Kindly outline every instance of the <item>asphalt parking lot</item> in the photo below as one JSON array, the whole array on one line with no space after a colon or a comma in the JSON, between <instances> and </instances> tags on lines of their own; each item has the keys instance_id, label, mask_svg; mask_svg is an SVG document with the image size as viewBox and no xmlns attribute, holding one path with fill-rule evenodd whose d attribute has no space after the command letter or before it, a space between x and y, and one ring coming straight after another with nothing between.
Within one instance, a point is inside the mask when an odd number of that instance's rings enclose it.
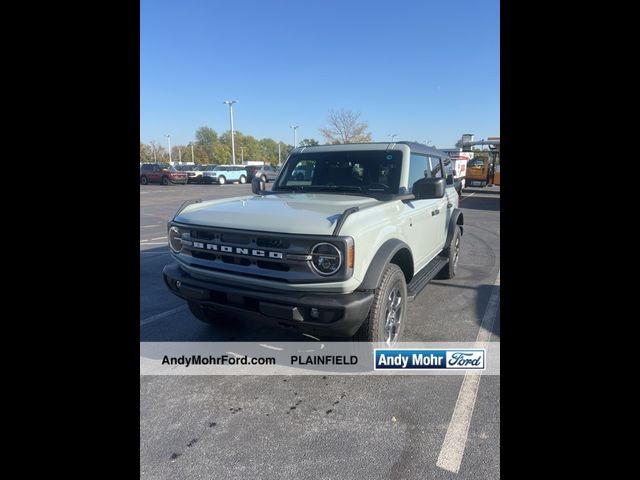
<instances>
[{"instance_id":1,"label":"asphalt parking lot","mask_svg":"<svg viewBox=\"0 0 640 480\"><path fill-rule=\"evenodd\" d=\"M464 379L462 375L407 377L290 376L140 377L140 444L141 478L164 479L210 478L327 479L419 479L430 478L499 479L500 413L500 376L483 376L477 386L471 420L463 444L464 452L458 473L442 468L439 461ZM492 297L499 293L500 247L500 188L478 189L466 189L460 205L466 217L458 277L448 281L433 280L409 306L405 341L474 342L478 335ZM220 329L204 325L191 316L183 301L169 293L162 280L161 270L170 260L166 240L166 224L184 200L223 198L251 194L251 185L149 185L140 187L140 341L296 341L306 339L294 331L242 323ZM488 333L492 341L500 340L499 309Z\"/></svg>"}]
</instances>

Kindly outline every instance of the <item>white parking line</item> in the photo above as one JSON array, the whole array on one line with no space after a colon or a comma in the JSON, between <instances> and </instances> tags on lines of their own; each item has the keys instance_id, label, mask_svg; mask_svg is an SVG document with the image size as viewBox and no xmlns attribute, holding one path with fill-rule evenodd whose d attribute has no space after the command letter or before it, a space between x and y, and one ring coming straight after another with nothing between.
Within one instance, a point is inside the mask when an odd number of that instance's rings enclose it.
<instances>
[{"instance_id":1,"label":"white parking line","mask_svg":"<svg viewBox=\"0 0 640 480\"><path fill-rule=\"evenodd\" d=\"M154 241L152 240L158 240L165 239L168 237L166 236L162 236L160 237L153 238L150 240Z\"/></svg>"},{"instance_id":2,"label":"white parking line","mask_svg":"<svg viewBox=\"0 0 640 480\"><path fill-rule=\"evenodd\" d=\"M141 240L140 243L146 242L148 242L144 244L147 245L165 245L168 243L166 242L150 242L147 240Z\"/></svg>"},{"instance_id":3,"label":"white parking line","mask_svg":"<svg viewBox=\"0 0 640 480\"><path fill-rule=\"evenodd\" d=\"M460 202L461 202L469 198L477 193L478 192L475 192L461 199Z\"/></svg>"},{"instance_id":4,"label":"white parking line","mask_svg":"<svg viewBox=\"0 0 640 480\"><path fill-rule=\"evenodd\" d=\"M439 468L455 473L459 471L465 448L470 424L476 400L481 375L475 374L465 374L454 410L436 464ZM500 271L497 276L476 340L476 346L482 346L481 344L489 341L499 304Z\"/></svg>"},{"instance_id":5,"label":"white parking line","mask_svg":"<svg viewBox=\"0 0 640 480\"><path fill-rule=\"evenodd\" d=\"M153 225L148 225L140 226L140 228L149 228L156 227L156 228L162 225L160 224L151 224Z\"/></svg>"},{"instance_id":6,"label":"white parking line","mask_svg":"<svg viewBox=\"0 0 640 480\"><path fill-rule=\"evenodd\" d=\"M140 326L148 324L152 322L166 317L185 310L187 309L187 305L183 305L172 309L146 318L140 321Z\"/></svg>"}]
</instances>

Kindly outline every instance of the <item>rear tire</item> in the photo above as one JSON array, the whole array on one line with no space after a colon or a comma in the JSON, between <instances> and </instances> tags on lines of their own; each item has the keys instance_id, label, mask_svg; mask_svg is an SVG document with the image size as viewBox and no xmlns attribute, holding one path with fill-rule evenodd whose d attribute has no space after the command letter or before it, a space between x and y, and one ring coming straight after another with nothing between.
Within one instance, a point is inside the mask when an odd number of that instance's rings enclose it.
<instances>
[{"instance_id":1,"label":"rear tire","mask_svg":"<svg viewBox=\"0 0 640 480\"><path fill-rule=\"evenodd\" d=\"M220 176L219 178L218 176L218 184L220 185L224 185L226 182L226 178L224 176Z\"/></svg>"},{"instance_id":2,"label":"rear tire","mask_svg":"<svg viewBox=\"0 0 640 480\"><path fill-rule=\"evenodd\" d=\"M246 177L243 175L242 175L239 180L240 185L241 184L245 184L246 182Z\"/></svg>"},{"instance_id":3,"label":"rear tire","mask_svg":"<svg viewBox=\"0 0 640 480\"><path fill-rule=\"evenodd\" d=\"M454 234L449 245L443 250L442 255L449 258L449 262L438 274L435 278L442 279L451 279L456 276L459 259L461 236L460 227L456 225Z\"/></svg>"},{"instance_id":4,"label":"rear tire","mask_svg":"<svg viewBox=\"0 0 640 480\"><path fill-rule=\"evenodd\" d=\"M140 182L142 185L146 185L148 184L148 180L146 176L144 176L144 175L140 177Z\"/></svg>"},{"instance_id":5,"label":"rear tire","mask_svg":"<svg viewBox=\"0 0 640 480\"><path fill-rule=\"evenodd\" d=\"M188 306L190 311L196 318L204 323L211 325L224 325L229 323L233 318L225 314L216 312L208 309L202 308L200 304L193 302L188 302Z\"/></svg>"},{"instance_id":6,"label":"rear tire","mask_svg":"<svg viewBox=\"0 0 640 480\"><path fill-rule=\"evenodd\" d=\"M375 291L374 298L368 317L354 336L354 341L381 342L390 346L398 342L402 335L406 321L407 286L404 274L398 265L391 263L386 268L379 286Z\"/></svg>"}]
</instances>

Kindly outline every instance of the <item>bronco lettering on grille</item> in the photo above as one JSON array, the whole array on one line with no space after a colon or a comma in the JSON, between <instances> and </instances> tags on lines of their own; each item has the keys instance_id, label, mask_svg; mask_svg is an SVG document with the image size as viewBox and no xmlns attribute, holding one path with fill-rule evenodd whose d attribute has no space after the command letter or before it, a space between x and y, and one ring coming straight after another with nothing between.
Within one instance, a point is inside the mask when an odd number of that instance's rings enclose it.
<instances>
[{"instance_id":1,"label":"bronco lettering on grille","mask_svg":"<svg viewBox=\"0 0 640 480\"><path fill-rule=\"evenodd\" d=\"M265 250L236 247L194 241L193 244L194 248L217 251L224 253L230 253L234 254L275 259L283 259L284 256L282 252L268 251Z\"/></svg>"}]
</instances>

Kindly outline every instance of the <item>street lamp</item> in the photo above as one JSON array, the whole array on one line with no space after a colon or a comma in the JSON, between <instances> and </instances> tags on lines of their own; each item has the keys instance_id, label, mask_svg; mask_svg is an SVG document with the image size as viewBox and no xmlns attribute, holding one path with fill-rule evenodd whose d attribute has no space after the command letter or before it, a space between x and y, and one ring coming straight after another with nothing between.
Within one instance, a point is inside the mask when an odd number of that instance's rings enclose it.
<instances>
[{"instance_id":1,"label":"street lamp","mask_svg":"<svg viewBox=\"0 0 640 480\"><path fill-rule=\"evenodd\" d=\"M172 164L172 160L171 149L170 135L168 133L166 136L168 140L169 156L169 163Z\"/></svg>"},{"instance_id":2,"label":"street lamp","mask_svg":"<svg viewBox=\"0 0 640 480\"><path fill-rule=\"evenodd\" d=\"M397 134L388 134L389 137L391 137L391 141L392 143L394 142L394 138L399 135Z\"/></svg>"},{"instance_id":3,"label":"street lamp","mask_svg":"<svg viewBox=\"0 0 640 480\"><path fill-rule=\"evenodd\" d=\"M222 103L229 105L230 119L231 134L232 152L232 162L234 166L235 164L235 152L234 137L233 116L233 110L232 105L238 102L235 100L227 100Z\"/></svg>"},{"instance_id":4,"label":"street lamp","mask_svg":"<svg viewBox=\"0 0 640 480\"><path fill-rule=\"evenodd\" d=\"M194 152L193 143L191 143L191 149L192 157L192 161L195 165L194 155Z\"/></svg>"},{"instance_id":5,"label":"street lamp","mask_svg":"<svg viewBox=\"0 0 640 480\"><path fill-rule=\"evenodd\" d=\"M290 128L292 128L294 132L294 143L293 145L294 149L296 148L297 144L297 137L296 132L299 127L298 125L291 125Z\"/></svg>"}]
</instances>

